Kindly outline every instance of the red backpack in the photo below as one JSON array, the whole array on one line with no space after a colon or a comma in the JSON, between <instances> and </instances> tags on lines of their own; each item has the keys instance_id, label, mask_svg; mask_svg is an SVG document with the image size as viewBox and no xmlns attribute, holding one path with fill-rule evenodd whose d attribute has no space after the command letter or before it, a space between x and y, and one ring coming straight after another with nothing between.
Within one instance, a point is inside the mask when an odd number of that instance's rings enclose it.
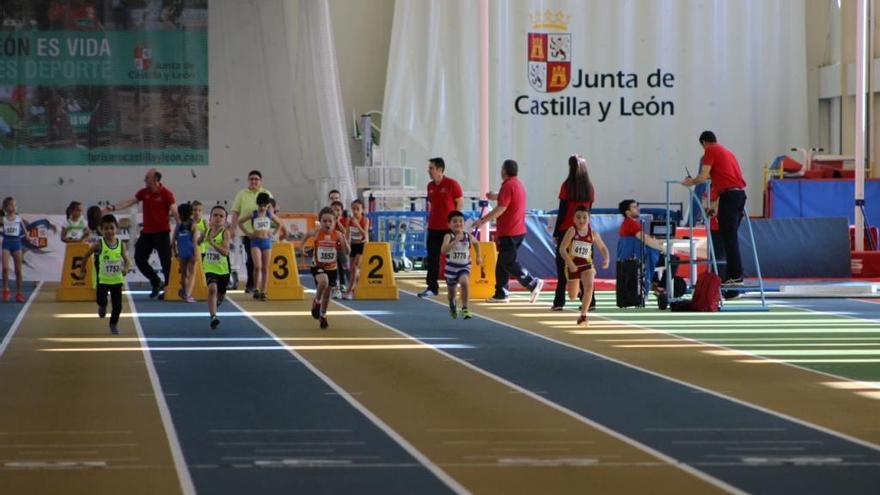
<instances>
[{"instance_id":1,"label":"red backpack","mask_svg":"<svg viewBox=\"0 0 880 495\"><path fill-rule=\"evenodd\" d=\"M701 273L694 288L690 308L691 311L707 312L716 312L720 310L721 294L721 279L716 273L710 272Z\"/></svg>"}]
</instances>

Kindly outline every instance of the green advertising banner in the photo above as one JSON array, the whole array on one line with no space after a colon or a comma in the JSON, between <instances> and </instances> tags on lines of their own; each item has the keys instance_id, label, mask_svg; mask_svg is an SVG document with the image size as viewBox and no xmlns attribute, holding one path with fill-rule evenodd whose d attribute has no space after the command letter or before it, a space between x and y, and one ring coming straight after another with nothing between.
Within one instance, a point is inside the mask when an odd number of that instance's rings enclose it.
<instances>
[{"instance_id":1,"label":"green advertising banner","mask_svg":"<svg viewBox=\"0 0 880 495\"><path fill-rule=\"evenodd\" d=\"M94 33L29 31L20 33L9 33L0 43L0 85L28 84L49 86L62 84L81 85L197 85L208 86L207 57L207 32L162 32L161 36L148 32L98 32Z\"/></svg>"},{"instance_id":2,"label":"green advertising banner","mask_svg":"<svg viewBox=\"0 0 880 495\"><path fill-rule=\"evenodd\" d=\"M208 165L208 0L5 0L0 11L0 166L33 165Z\"/></svg>"}]
</instances>

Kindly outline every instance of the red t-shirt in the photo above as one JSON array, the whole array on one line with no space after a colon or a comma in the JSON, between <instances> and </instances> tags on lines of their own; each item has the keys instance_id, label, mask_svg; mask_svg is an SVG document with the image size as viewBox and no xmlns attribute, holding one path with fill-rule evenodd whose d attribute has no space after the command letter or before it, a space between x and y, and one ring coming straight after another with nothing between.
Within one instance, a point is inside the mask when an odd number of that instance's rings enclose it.
<instances>
[{"instance_id":1,"label":"red t-shirt","mask_svg":"<svg viewBox=\"0 0 880 495\"><path fill-rule=\"evenodd\" d=\"M626 217L620 227L619 232L619 237L633 237L640 233L642 229L640 222L635 219Z\"/></svg>"},{"instance_id":2,"label":"red t-shirt","mask_svg":"<svg viewBox=\"0 0 880 495\"><path fill-rule=\"evenodd\" d=\"M135 198L143 204L143 228L142 232L148 234L166 232L170 232L170 227L169 216L170 208L176 201L172 192L161 184L156 192L151 192L146 188L139 190L136 194Z\"/></svg>"},{"instance_id":3,"label":"red t-shirt","mask_svg":"<svg viewBox=\"0 0 880 495\"><path fill-rule=\"evenodd\" d=\"M573 218L576 210L579 206L583 206L589 209L592 207L593 201L569 201L569 189L567 180L562 183L558 198L562 200L568 201L565 217L557 220L556 232L564 233L569 228L573 225ZM591 196L594 197L594 194L591 185Z\"/></svg>"},{"instance_id":4,"label":"red t-shirt","mask_svg":"<svg viewBox=\"0 0 880 495\"><path fill-rule=\"evenodd\" d=\"M455 201L463 196L462 190L460 184L456 181L448 177L444 177L438 185L433 180L428 183L427 190L429 205L429 209L428 228L432 230L448 230L448 214L456 208Z\"/></svg>"},{"instance_id":5,"label":"red t-shirt","mask_svg":"<svg viewBox=\"0 0 880 495\"><path fill-rule=\"evenodd\" d=\"M714 191L721 192L733 188L746 188L746 183L742 175L742 171L734 154L720 144L714 143L706 147L702 162L706 166L710 166L710 177L712 182L711 186Z\"/></svg>"},{"instance_id":6,"label":"red t-shirt","mask_svg":"<svg viewBox=\"0 0 880 495\"><path fill-rule=\"evenodd\" d=\"M509 177L503 182L498 194L497 202L498 206L505 206L506 210L496 221L496 235L499 237L505 237L522 235L526 234L525 215L527 197L525 189L517 177Z\"/></svg>"}]
</instances>

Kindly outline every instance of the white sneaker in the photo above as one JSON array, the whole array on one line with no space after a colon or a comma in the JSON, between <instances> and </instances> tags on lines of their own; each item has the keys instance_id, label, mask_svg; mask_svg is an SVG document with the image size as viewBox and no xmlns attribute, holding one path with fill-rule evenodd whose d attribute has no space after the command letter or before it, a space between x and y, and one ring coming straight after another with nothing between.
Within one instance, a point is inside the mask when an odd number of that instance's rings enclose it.
<instances>
[{"instance_id":1,"label":"white sneaker","mask_svg":"<svg viewBox=\"0 0 880 495\"><path fill-rule=\"evenodd\" d=\"M535 287L531 292L530 299L530 303L535 303L539 296L544 285L544 280L539 278Z\"/></svg>"},{"instance_id":2,"label":"white sneaker","mask_svg":"<svg viewBox=\"0 0 880 495\"><path fill-rule=\"evenodd\" d=\"M331 298L335 300L339 300L342 298L342 294L340 289L336 288L334 288L331 293Z\"/></svg>"},{"instance_id":3,"label":"white sneaker","mask_svg":"<svg viewBox=\"0 0 880 495\"><path fill-rule=\"evenodd\" d=\"M434 297L438 296L438 293L429 289L427 289L423 291L418 293L417 296L420 298L430 297Z\"/></svg>"},{"instance_id":4,"label":"white sneaker","mask_svg":"<svg viewBox=\"0 0 880 495\"><path fill-rule=\"evenodd\" d=\"M354 300L353 293L349 291L350 292L347 292L342 295L343 299L348 300Z\"/></svg>"},{"instance_id":5,"label":"white sneaker","mask_svg":"<svg viewBox=\"0 0 880 495\"><path fill-rule=\"evenodd\" d=\"M509 303L509 298L507 297L501 298L497 298L493 296L487 299L486 300L487 303L505 303L503 304Z\"/></svg>"}]
</instances>

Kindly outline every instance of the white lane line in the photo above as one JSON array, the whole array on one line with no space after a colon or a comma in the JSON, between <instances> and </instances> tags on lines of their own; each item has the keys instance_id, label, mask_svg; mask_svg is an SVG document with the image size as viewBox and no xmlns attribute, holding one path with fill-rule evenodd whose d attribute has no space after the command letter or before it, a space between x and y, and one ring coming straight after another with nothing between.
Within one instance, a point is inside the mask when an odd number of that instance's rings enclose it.
<instances>
[{"instance_id":1,"label":"white lane line","mask_svg":"<svg viewBox=\"0 0 880 495\"><path fill-rule=\"evenodd\" d=\"M271 330L260 322L235 301L231 299L229 301L251 320L257 326L277 341L279 345L285 346L290 353L338 394L404 449L451 489L458 494L471 494L466 488L448 474L372 412L328 376L303 357L300 353L286 345L283 340ZM433 344L421 342L429 347Z\"/></svg>"},{"instance_id":2,"label":"white lane line","mask_svg":"<svg viewBox=\"0 0 880 495\"><path fill-rule=\"evenodd\" d=\"M36 298L38 292L44 283L41 280L36 286L23 306L6 335L0 344L0 356L2 356L11 341L12 338L18 329L26 314L31 304Z\"/></svg>"},{"instance_id":3,"label":"white lane line","mask_svg":"<svg viewBox=\"0 0 880 495\"><path fill-rule=\"evenodd\" d=\"M643 372L674 383L736 403L761 412L775 416L865 447L880 452L880 445L857 438L844 433L755 404L694 384L644 368L583 348L547 336L487 317L481 314L475 314L475 316L529 335L593 356ZM416 295L408 291L400 290L414 297ZM445 306L441 301L430 301Z\"/></svg>"},{"instance_id":4,"label":"white lane line","mask_svg":"<svg viewBox=\"0 0 880 495\"><path fill-rule=\"evenodd\" d=\"M775 364L780 364L803 371L822 375L842 381L856 383L866 388L871 389L875 388L880 389L878 386L862 381L823 371L805 367L789 361L770 358L739 348L685 336L672 330L668 331L661 328L634 323L624 320L618 319L613 316L593 313L598 317L605 319L606 321L618 323L627 327L653 331L658 334L666 335L687 341L738 353L749 356ZM840 315L841 318L858 318ZM773 322L768 322L768 327L774 326ZM825 312L815 311L816 313L825 314L831 314ZM809 320L805 320L805 327L809 322ZM662 326L662 320L657 323ZM492 321L489 317L481 316ZM554 339L549 339L558 342Z\"/></svg>"},{"instance_id":5,"label":"white lane line","mask_svg":"<svg viewBox=\"0 0 880 495\"><path fill-rule=\"evenodd\" d=\"M142 352L152 387L154 396L166 434L183 495L195 495L196 491L181 448L180 441L173 423L163 390L153 363L146 339L137 314L136 306L130 292L126 297L133 316L132 320L143 348Z\"/></svg>"},{"instance_id":6,"label":"white lane line","mask_svg":"<svg viewBox=\"0 0 880 495\"><path fill-rule=\"evenodd\" d=\"M435 351L464 366L525 395L576 420L600 431L659 459L727 492L744 495L745 492L721 480L717 479L651 447L599 423L575 411L565 407L508 380L479 367L441 349L434 348ZM362 317L374 323L398 334L409 337L416 341L424 342L417 338L369 316L363 315ZM349 309L355 310L338 301L333 302ZM402 292L413 295L409 292L401 289ZM444 303L437 301L437 304L444 305Z\"/></svg>"}]
</instances>

